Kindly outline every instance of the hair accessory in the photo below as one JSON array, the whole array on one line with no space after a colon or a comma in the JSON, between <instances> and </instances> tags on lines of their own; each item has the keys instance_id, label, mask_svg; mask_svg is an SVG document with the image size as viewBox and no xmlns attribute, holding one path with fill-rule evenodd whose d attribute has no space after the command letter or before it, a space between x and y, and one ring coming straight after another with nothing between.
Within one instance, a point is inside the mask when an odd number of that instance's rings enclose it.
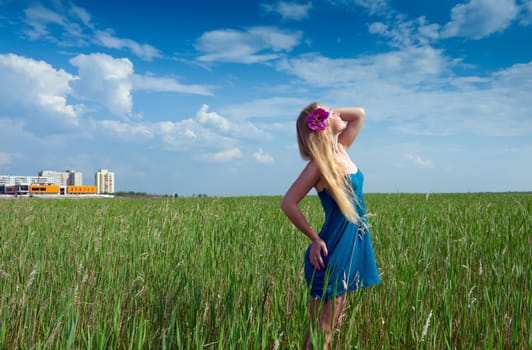
<instances>
[{"instance_id":1,"label":"hair accessory","mask_svg":"<svg viewBox=\"0 0 532 350\"><path fill-rule=\"evenodd\" d=\"M307 123L309 128L313 131L321 131L325 130L327 126L326 125L325 121L329 116L329 112L326 110L322 108L316 108L312 113L307 119Z\"/></svg>"}]
</instances>

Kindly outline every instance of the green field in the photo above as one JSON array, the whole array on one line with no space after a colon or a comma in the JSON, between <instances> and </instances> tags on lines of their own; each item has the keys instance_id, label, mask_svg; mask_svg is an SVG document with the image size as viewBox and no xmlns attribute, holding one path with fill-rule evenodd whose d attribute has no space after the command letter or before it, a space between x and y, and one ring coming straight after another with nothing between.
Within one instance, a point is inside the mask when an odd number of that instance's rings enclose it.
<instances>
[{"instance_id":1,"label":"green field","mask_svg":"<svg viewBox=\"0 0 532 350\"><path fill-rule=\"evenodd\" d=\"M307 322L307 292L303 276L303 254L308 242L304 235L295 230L279 208L281 197L246 197L240 198L91 199L81 200L20 199L0 200L0 349L300 349ZM502 194L367 194L366 198L375 252L382 280L377 286L350 294L342 325L335 334L334 349L530 349L532 345L532 193L507 193ZM311 215L317 228L323 219L317 197L309 196L302 203L303 210Z\"/></svg>"}]
</instances>

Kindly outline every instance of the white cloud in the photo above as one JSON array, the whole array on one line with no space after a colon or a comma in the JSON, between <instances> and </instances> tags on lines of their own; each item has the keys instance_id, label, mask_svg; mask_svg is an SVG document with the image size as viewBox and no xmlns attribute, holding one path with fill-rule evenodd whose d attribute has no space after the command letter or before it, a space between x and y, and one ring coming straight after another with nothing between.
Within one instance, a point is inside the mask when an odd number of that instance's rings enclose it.
<instances>
[{"instance_id":1,"label":"white cloud","mask_svg":"<svg viewBox=\"0 0 532 350\"><path fill-rule=\"evenodd\" d=\"M124 121L108 120L94 121L93 130L101 130L126 142L141 143L148 141L156 141L164 149L175 151L181 151L193 149L200 149L216 147L226 147L235 144L234 140L225 137L220 135L214 131L204 127L195 119L190 118L177 121L148 122L138 121Z\"/></svg>"},{"instance_id":2,"label":"white cloud","mask_svg":"<svg viewBox=\"0 0 532 350\"><path fill-rule=\"evenodd\" d=\"M532 22L532 0L524 0L522 2L520 18L520 22L519 23L524 26L529 26Z\"/></svg>"},{"instance_id":3,"label":"white cloud","mask_svg":"<svg viewBox=\"0 0 532 350\"><path fill-rule=\"evenodd\" d=\"M433 162L431 160L423 159L419 154L415 154L405 153L407 154L402 154L403 160L407 162L407 165L409 165L422 168L434 168Z\"/></svg>"},{"instance_id":4,"label":"white cloud","mask_svg":"<svg viewBox=\"0 0 532 350\"><path fill-rule=\"evenodd\" d=\"M179 83L176 79L167 77L156 77L150 76L134 75L133 78L134 90L145 90L161 92L170 92L202 95L207 96L213 96L212 90L214 87L202 85L186 85Z\"/></svg>"},{"instance_id":5,"label":"white cloud","mask_svg":"<svg viewBox=\"0 0 532 350\"><path fill-rule=\"evenodd\" d=\"M308 17L309 10L312 8L312 3L307 3L303 4L280 1L280 2L273 4L267 3L261 4L261 8L267 12L271 12L278 13L282 19L289 20L301 20Z\"/></svg>"},{"instance_id":6,"label":"white cloud","mask_svg":"<svg viewBox=\"0 0 532 350\"><path fill-rule=\"evenodd\" d=\"M382 22L374 22L370 24L368 28L371 34L388 35L389 31L389 26L386 24Z\"/></svg>"},{"instance_id":7,"label":"white cloud","mask_svg":"<svg viewBox=\"0 0 532 350\"><path fill-rule=\"evenodd\" d=\"M147 44L140 44L130 39L116 37L111 30L104 31L96 30L94 39L95 43L107 48L118 49L118 50L127 49L139 57L143 59L148 61L161 56L159 50L152 46Z\"/></svg>"},{"instance_id":8,"label":"white cloud","mask_svg":"<svg viewBox=\"0 0 532 350\"><path fill-rule=\"evenodd\" d=\"M371 23L368 27L369 33L378 35L389 38L391 40L389 44L396 47L403 48L414 46L425 46L439 39L440 35L440 25L428 23L425 17L419 17L413 20L405 20L403 15L397 15L390 23L376 22Z\"/></svg>"},{"instance_id":9,"label":"white cloud","mask_svg":"<svg viewBox=\"0 0 532 350\"><path fill-rule=\"evenodd\" d=\"M518 14L519 10L514 0L471 0L464 4L459 4L454 7L451 12L451 21L444 26L442 35L445 37L454 37L458 36L479 39L486 37L494 33L504 31L512 22Z\"/></svg>"},{"instance_id":10,"label":"white cloud","mask_svg":"<svg viewBox=\"0 0 532 350\"><path fill-rule=\"evenodd\" d=\"M227 151L237 149L237 144L243 140L262 140L270 137L269 134L259 129L249 122L241 122L235 123L215 112L209 112L207 105L203 105L193 118L188 118L176 121L147 122L141 121L118 121L112 120L92 121L92 128L94 133L101 131L125 142L140 143L151 142L154 146L173 151L185 151L197 153L204 152L200 159L223 159ZM205 150L221 149L224 151L205 153Z\"/></svg>"},{"instance_id":11,"label":"white cloud","mask_svg":"<svg viewBox=\"0 0 532 350\"><path fill-rule=\"evenodd\" d=\"M0 86L0 111L7 115L17 115L36 122L42 116L50 120L69 125L78 125L82 106L68 104L66 97L72 93L69 84L77 78L61 69L57 70L48 63L12 54L0 55L0 75L2 79Z\"/></svg>"},{"instance_id":12,"label":"white cloud","mask_svg":"<svg viewBox=\"0 0 532 350\"><path fill-rule=\"evenodd\" d=\"M139 121L117 121L113 120L93 121L92 128L94 133L103 132L114 138L127 143L138 143L143 144L149 142L151 147L160 148L171 151L198 153L206 149L214 149L232 147L236 144L237 140L222 135L212 130L201 125L196 119L190 118L177 121L145 122Z\"/></svg>"},{"instance_id":13,"label":"white cloud","mask_svg":"<svg viewBox=\"0 0 532 350\"><path fill-rule=\"evenodd\" d=\"M79 78L71 84L78 98L92 101L103 105L110 111L116 115L130 117L132 116L133 103L132 90L144 90L162 92L168 92L203 95L207 96L212 95L212 87L200 85L184 85L169 77L157 77L134 74L134 65L128 58L115 58L106 54L96 53L88 55L78 55L70 60L71 64L77 67L79 72Z\"/></svg>"},{"instance_id":14,"label":"white cloud","mask_svg":"<svg viewBox=\"0 0 532 350\"><path fill-rule=\"evenodd\" d=\"M208 109L209 107L206 105L202 105L196 116L199 122L203 124L208 124L212 125L217 129L227 133L234 127L229 120L221 116L215 112L209 112Z\"/></svg>"},{"instance_id":15,"label":"white cloud","mask_svg":"<svg viewBox=\"0 0 532 350\"><path fill-rule=\"evenodd\" d=\"M32 39L37 39L44 38L61 46L86 46L91 43L107 48L119 50L126 50L131 52L140 58L148 61L162 56L159 50L151 45L147 44L141 44L131 39L125 38L121 38L115 35L112 29L100 30L91 21L91 16L89 12L83 8L71 3L68 10L65 10L60 1L55 3L56 10L45 7L42 5L35 5L30 7L25 10L25 22L31 28L26 30L26 34ZM54 36L49 33L54 31Z\"/></svg>"},{"instance_id":16,"label":"white cloud","mask_svg":"<svg viewBox=\"0 0 532 350\"><path fill-rule=\"evenodd\" d=\"M280 69L302 80L308 90L306 94L310 96L318 96L321 102L334 106L341 106L363 104L368 114L368 120L384 120L393 121L393 130L410 135L436 135L445 136L461 134L491 136L532 135L532 123L529 106L532 76L532 63L515 65L511 67L486 76L465 75L459 76L453 73L455 62L440 51L427 47L421 48L407 48L397 51L352 59L333 59L317 55L306 55L290 60L285 60L279 65ZM296 114L303 105L291 109Z\"/></svg>"},{"instance_id":17,"label":"white cloud","mask_svg":"<svg viewBox=\"0 0 532 350\"><path fill-rule=\"evenodd\" d=\"M4 152L0 152L0 168L1 168L7 165L10 165L18 155L11 153Z\"/></svg>"},{"instance_id":18,"label":"white cloud","mask_svg":"<svg viewBox=\"0 0 532 350\"><path fill-rule=\"evenodd\" d=\"M62 14L38 4L28 8L24 11L25 15L24 21L31 28L24 31L29 38L34 40L43 38L60 46L86 46L90 41L90 31L86 32L87 26L83 23L90 23L90 15L83 9L74 5L71 6L71 10ZM69 13L76 18L69 18ZM81 19L82 23L77 22Z\"/></svg>"},{"instance_id":19,"label":"white cloud","mask_svg":"<svg viewBox=\"0 0 532 350\"><path fill-rule=\"evenodd\" d=\"M178 151L188 150L196 153L206 149L216 149L230 147L234 146L238 141L234 138L223 135L217 131L203 125L196 119L190 118L175 122L168 121L153 124L156 134L160 136L164 147L169 150Z\"/></svg>"},{"instance_id":20,"label":"white cloud","mask_svg":"<svg viewBox=\"0 0 532 350\"><path fill-rule=\"evenodd\" d=\"M388 4L392 1L388 0L327 0L330 4L344 7L343 11L344 10L353 10L353 4L357 6L362 7L370 16L375 15L386 16L390 15L393 11ZM354 9L357 11L359 9Z\"/></svg>"},{"instance_id":21,"label":"white cloud","mask_svg":"<svg viewBox=\"0 0 532 350\"><path fill-rule=\"evenodd\" d=\"M51 24L57 25L63 27L67 27L66 21L62 16L55 12L46 8L41 5L36 5L25 10L25 19L27 24L32 28L26 31L26 33L30 38L35 39L48 35L48 30L47 26Z\"/></svg>"},{"instance_id":22,"label":"white cloud","mask_svg":"<svg viewBox=\"0 0 532 350\"><path fill-rule=\"evenodd\" d=\"M46 120L54 123L47 126L47 132L68 127L79 127L81 123L80 117L89 110L95 111L95 106L101 105L116 115L128 118L133 117L133 90L165 91L169 92L206 95L211 95L211 87L198 85L182 85L172 78L135 75L133 64L126 58L117 59L105 54L98 53L87 55L78 55L69 62L79 70L77 76L60 69L56 69L48 63L13 54L0 55L0 75L2 79L0 86L0 115L11 116L28 121L27 125L32 129L40 129L40 125ZM265 135L261 131L249 124L240 124L238 130L255 135ZM86 102L86 105L70 104L67 99L72 96Z\"/></svg>"},{"instance_id":23,"label":"white cloud","mask_svg":"<svg viewBox=\"0 0 532 350\"><path fill-rule=\"evenodd\" d=\"M301 37L301 32L292 32L284 31L274 27L253 27L248 30L248 34L255 40L265 48L269 48L275 52L286 51L291 51L294 47L298 45Z\"/></svg>"},{"instance_id":24,"label":"white cloud","mask_svg":"<svg viewBox=\"0 0 532 350\"><path fill-rule=\"evenodd\" d=\"M227 162L238 159L242 158L242 154L239 148L232 148L230 149L229 149L218 152L208 154L204 154L200 155L200 158L210 162Z\"/></svg>"},{"instance_id":25,"label":"white cloud","mask_svg":"<svg viewBox=\"0 0 532 350\"><path fill-rule=\"evenodd\" d=\"M91 16L89 12L83 8L71 3L70 6L70 13L75 17L76 17L81 20L82 23L87 27L93 29L94 27L91 22Z\"/></svg>"},{"instance_id":26,"label":"white cloud","mask_svg":"<svg viewBox=\"0 0 532 350\"><path fill-rule=\"evenodd\" d=\"M0 117L0 130L5 130L0 138L0 150L9 155L3 159L9 161L2 166L0 163L0 171L3 167L9 173L17 175L25 175L36 174L39 169L59 167L59 169L80 169L71 166L66 159L71 159L78 158L79 151L76 147L83 144L88 138L88 130L80 119L80 128L70 128L66 130L62 129L59 133L54 133L49 130L55 126L48 121L37 126L40 128L32 127L38 122L4 118ZM92 147L95 144L91 144L90 154L94 154Z\"/></svg>"},{"instance_id":27,"label":"white cloud","mask_svg":"<svg viewBox=\"0 0 532 350\"><path fill-rule=\"evenodd\" d=\"M253 154L253 157L257 162L265 164L273 164L274 162L274 158L270 154L264 153L263 149L259 149L258 151Z\"/></svg>"},{"instance_id":28,"label":"white cloud","mask_svg":"<svg viewBox=\"0 0 532 350\"><path fill-rule=\"evenodd\" d=\"M427 136L434 135L434 133L429 126L425 125L427 124L422 121L418 120L411 121L413 120L403 120L400 122L398 122L396 126L392 128L394 130L402 134L408 135L419 136ZM437 134L439 135L444 134L447 130L445 129L441 130L441 128Z\"/></svg>"},{"instance_id":29,"label":"white cloud","mask_svg":"<svg viewBox=\"0 0 532 350\"><path fill-rule=\"evenodd\" d=\"M270 119L275 119L291 117L291 120L295 120L298 115L294 115L295 111L309 101L303 98L282 97L273 97L269 98L259 99L222 108L222 112L227 114L236 119L244 120L253 118Z\"/></svg>"},{"instance_id":30,"label":"white cloud","mask_svg":"<svg viewBox=\"0 0 532 350\"><path fill-rule=\"evenodd\" d=\"M127 116L131 114L133 105L131 92L132 88L133 65L130 60L125 58L117 59L105 54L98 53L87 55L79 55L71 59L70 63L78 68L79 72L79 78L71 84L78 98L85 99L105 105L112 113L122 116Z\"/></svg>"},{"instance_id":31,"label":"white cloud","mask_svg":"<svg viewBox=\"0 0 532 350\"><path fill-rule=\"evenodd\" d=\"M143 138L153 138L154 134L153 129L149 124L137 123L129 123L120 121L112 120L104 120L96 122L99 129L100 127L114 135L128 138L132 139L140 137Z\"/></svg>"},{"instance_id":32,"label":"white cloud","mask_svg":"<svg viewBox=\"0 0 532 350\"><path fill-rule=\"evenodd\" d=\"M374 22L369 24L368 29L369 33L379 35L390 39L389 45L402 48L415 45L427 45L442 39L453 37L465 37L475 39L480 39L495 33L505 31L517 19L522 26L528 26L532 21L532 0L523 1L518 5L515 0L468 0L468 2L459 4L452 8L449 22L443 25L431 23L423 16L410 20L404 15L384 6L380 7L387 22Z\"/></svg>"},{"instance_id":33,"label":"white cloud","mask_svg":"<svg viewBox=\"0 0 532 350\"><path fill-rule=\"evenodd\" d=\"M280 61L278 68L307 82L308 86L325 87L358 86L362 83L372 84L377 81L386 82L403 86L416 85L438 78L450 68L452 61L443 55L442 51L428 46L422 47L409 47L399 50L351 59L333 59L315 54L302 56L292 59L287 59Z\"/></svg>"},{"instance_id":34,"label":"white cloud","mask_svg":"<svg viewBox=\"0 0 532 350\"><path fill-rule=\"evenodd\" d=\"M279 52L286 51L291 51L299 42L302 34L298 32L287 32L274 27L253 27L246 31L242 31L231 29L224 29L204 33L195 43L196 50L205 53L197 58L201 61L208 62L217 61L243 63L247 64L265 62L279 58Z\"/></svg>"},{"instance_id":35,"label":"white cloud","mask_svg":"<svg viewBox=\"0 0 532 350\"><path fill-rule=\"evenodd\" d=\"M199 122L204 125L209 126L218 131L224 134L230 135L240 139L267 139L272 138L270 134L258 128L253 124L247 121L237 120L231 120L218 114L218 113L208 111L209 107L204 104L197 113L196 117Z\"/></svg>"},{"instance_id":36,"label":"white cloud","mask_svg":"<svg viewBox=\"0 0 532 350\"><path fill-rule=\"evenodd\" d=\"M512 93L517 93L521 92L526 95L530 96L530 90L532 83L532 60L528 63L524 64L516 64L508 68L497 71L493 73L492 78L494 84L502 88L507 89L516 89Z\"/></svg>"},{"instance_id":37,"label":"white cloud","mask_svg":"<svg viewBox=\"0 0 532 350\"><path fill-rule=\"evenodd\" d=\"M371 15L375 14L379 14L387 12L388 8L388 1L386 0L354 0L354 3L366 9L370 14Z\"/></svg>"}]
</instances>

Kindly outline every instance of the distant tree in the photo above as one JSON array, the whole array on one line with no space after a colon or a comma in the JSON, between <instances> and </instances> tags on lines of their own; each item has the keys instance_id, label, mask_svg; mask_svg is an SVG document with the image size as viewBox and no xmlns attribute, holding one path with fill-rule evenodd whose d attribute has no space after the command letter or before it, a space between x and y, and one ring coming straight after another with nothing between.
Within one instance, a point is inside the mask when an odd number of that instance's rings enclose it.
<instances>
[{"instance_id":1,"label":"distant tree","mask_svg":"<svg viewBox=\"0 0 532 350\"><path fill-rule=\"evenodd\" d=\"M126 191L121 191L114 193L115 196L120 197L149 197L150 195L145 192Z\"/></svg>"}]
</instances>

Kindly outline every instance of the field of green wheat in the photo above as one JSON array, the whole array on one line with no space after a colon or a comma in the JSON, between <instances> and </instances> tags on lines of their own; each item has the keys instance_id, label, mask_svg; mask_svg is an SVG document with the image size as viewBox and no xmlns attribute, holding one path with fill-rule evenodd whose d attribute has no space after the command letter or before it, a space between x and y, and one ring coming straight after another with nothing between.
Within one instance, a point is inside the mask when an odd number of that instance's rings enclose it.
<instances>
[{"instance_id":1,"label":"field of green wheat","mask_svg":"<svg viewBox=\"0 0 532 350\"><path fill-rule=\"evenodd\" d=\"M241 197L229 198L87 199L83 200L18 199L0 200L0 349L297 349L301 347L307 324L307 292L303 275L303 254L309 242L305 236L297 231L279 209L281 197ZM530 349L532 345L532 193L507 193L503 194L367 194L365 199L370 218L373 242L382 282L376 286L349 294L347 307L332 344L334 349ZM318 229L323 219L318 198L310 195L300 204Z\"/></svg>"}]
</instances>

